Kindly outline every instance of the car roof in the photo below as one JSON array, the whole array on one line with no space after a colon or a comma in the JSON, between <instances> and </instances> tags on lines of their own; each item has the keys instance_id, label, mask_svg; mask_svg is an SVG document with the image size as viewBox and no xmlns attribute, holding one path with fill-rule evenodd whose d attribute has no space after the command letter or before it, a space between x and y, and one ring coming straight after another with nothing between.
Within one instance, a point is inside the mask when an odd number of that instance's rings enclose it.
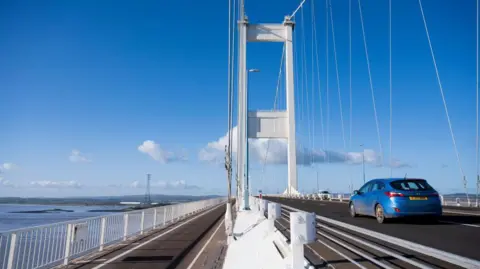
<instances>
[{"instance_id":1,"label":"car roof","mask_svg":"<svg viewBox=\"0 0 480 269\"><path fill-rule=\"evenodd\" d=\"M369 180L372 181L370 182L377 181L390 182L398 180L424 180L426 179L416 178L378 178L376 179Z\"/></svg>"}]
</instances>

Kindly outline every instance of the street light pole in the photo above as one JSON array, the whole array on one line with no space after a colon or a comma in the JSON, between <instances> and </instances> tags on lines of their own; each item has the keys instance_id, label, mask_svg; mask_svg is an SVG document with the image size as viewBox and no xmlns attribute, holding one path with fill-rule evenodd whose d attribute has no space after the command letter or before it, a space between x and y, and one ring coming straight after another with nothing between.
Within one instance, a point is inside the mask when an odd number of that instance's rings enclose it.
<instances>
[{"instance_id":1,"label":"street light pole","mask_svg":"<svg viewBox=\"0 0 480 269\"><path fill-rule=\"evenodd\" d=\"M363 144L359 145L362 147L362 161L363 175L363 179L364 185L366 180L365 171L365 155L364 146Z\"/></svg>"},{"instance_id":2,"label":"street light pole","mask_svg":"<svg viewBox=\"0 0 480 269\"><path fill-rule=\"evenodd\" d=\"M244 184L243 188L244 200L244 210L250 210L248 202L249 198L249 153L248 132L248 118L249 96L249 91L248 86L250 72L251 73L261 72L260 71L259 69L249 69L247 73L246 80L246 98L245 107L244 112L245 110L245 116L244 114L246 124L245 128L246 150L245 159L246 157L245 166L245 175L243 184Z\"/></svg>"}]
</instances>

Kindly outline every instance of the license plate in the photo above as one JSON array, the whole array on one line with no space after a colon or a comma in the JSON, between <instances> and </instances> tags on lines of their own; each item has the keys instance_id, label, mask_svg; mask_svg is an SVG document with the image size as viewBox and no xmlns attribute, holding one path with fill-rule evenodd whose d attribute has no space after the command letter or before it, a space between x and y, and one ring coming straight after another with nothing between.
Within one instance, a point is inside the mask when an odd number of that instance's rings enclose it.
<instances>
[{"instance_id":1,"label":"license plate","mask_svg":"<svg viewBox=\"0 0 480 269\"><path fill-rule=\"evenodd\" d=\"M428 198L426 197L409 197L410 200L428 200Z\"/></svg>"}]
</instances>

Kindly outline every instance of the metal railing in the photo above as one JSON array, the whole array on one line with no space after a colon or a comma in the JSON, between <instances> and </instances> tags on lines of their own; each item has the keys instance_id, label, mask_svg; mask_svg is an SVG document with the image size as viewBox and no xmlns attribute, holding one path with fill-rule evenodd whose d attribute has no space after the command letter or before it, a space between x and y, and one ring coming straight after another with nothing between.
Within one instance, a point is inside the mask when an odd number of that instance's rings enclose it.
<instances>
[{"instance_id":1,"label":"metal railing","mask_svg":"<svg viewBox=\"0 0 480 269\"><path fill-rule=\"evenodd\" d=\"M317 200L325 200L332 201L347 202L350 200L351 194L341 193L331 193L327 194L317 193L297 194L292 195L278 194L264 194L265 197L284 197L300 199ZM475 207L480 208L480 203L478 204L472 199L469 204L466 198L455 197L449 197L447 198L440 194L442 201L442 205L446 206L469 207Z\"/></svg>"},{"instance_id":2,"label":"metal railing","mask_svg":"<svg viewBox=\"0 0 480 269\"><path fill-rule=\"evenodd\" d=\"M101 251L107 246L127 240L151 230L174 223L194 213L202 211L225 202L227 198L217 198L207 200L171 205L102 216L75 220L9 231L0 233L0 269L11 269L50 268L62 264L66 265L71 260L91 253L95 251Z\"/></svg>"},{"instance_id":3,"label":"metal railing","mask_svg":"<svg viewBox=\"0 0 480 269\"><path fill-rule=\"evenodd\" d=\"M363 263L361 266L356 259L358 255L367 262L370 262L380 268L391 268L390 264L383 262L387 259L377 259L372 256L372 251L387 255L404 263L408 264L409 268L417 268L428 269L434 267L434 263L442 264L447 263L464 268L480 268L480 261L458 255L395 237L382 233L367 229L319 215L316 215L314 224L316 229L316 236L315 241L326 247L338 255L361 268L365 268ZM309 212L279 203L267 201L268 204L273 203L281 206L281 219L289 223L293 212ZM283 228L290 236L289 240L294 237L289 225L285 226L279 223ZM430 257L428 258L416 257L412 258L412 253ZM253 198L253 204L261 204L261 201L257 198ZM275 216L269 212L268 217ZM275 207L268 206L268 210ZM301 268L306 268L310 266L307 265ZM350 252L343 251L345 248ZM349 252L353 253L356 255L350 255ZM289 251L289 246L285 250ZM302 223L308 223L306 220ZM315 252L311 247L310 249Z\"/></svg>"}]
</instances>

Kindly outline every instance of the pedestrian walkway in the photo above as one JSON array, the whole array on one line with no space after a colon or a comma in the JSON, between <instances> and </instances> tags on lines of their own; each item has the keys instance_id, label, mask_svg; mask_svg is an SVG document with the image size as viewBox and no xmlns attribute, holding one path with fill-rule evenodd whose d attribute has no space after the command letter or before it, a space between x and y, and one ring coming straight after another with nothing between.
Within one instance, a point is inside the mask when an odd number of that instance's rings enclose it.
<instances>
[{"instance_id":1,"label":"pedestrian walkway","mask_svg":"<svg viewBox=\"0 0 480 269\"><path fill-rule=\"evenodd\" d=\"M225 205L223 204L188 218L171 227L164 228L134 242L130 242L123 247L96 257L90 260L82 261L80 263L69 265L68 269L78 268L79 269L112 269L116 268L121 269L126 268L130 269L153 268L159 269L176 268L180 265L185 266L183 262L185 257L193 255L196 248L206 235L210 233L212 229L218 227L223 218L225 211ZM199 259L193 260L191 262L195 262Z\"/></svg>"}]
</instances>

